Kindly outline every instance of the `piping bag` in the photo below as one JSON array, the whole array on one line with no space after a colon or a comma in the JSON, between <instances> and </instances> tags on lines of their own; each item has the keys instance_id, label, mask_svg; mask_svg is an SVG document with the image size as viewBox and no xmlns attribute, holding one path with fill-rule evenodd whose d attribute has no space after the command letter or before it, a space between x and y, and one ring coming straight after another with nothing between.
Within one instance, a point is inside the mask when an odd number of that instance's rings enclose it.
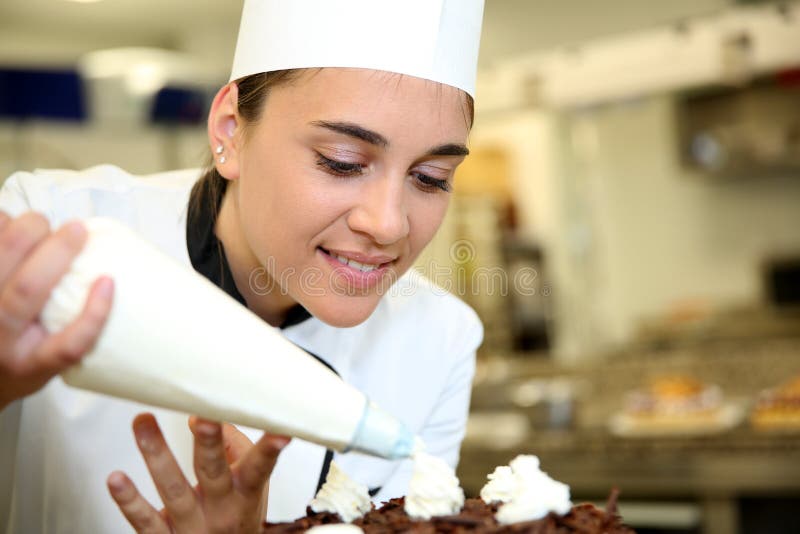
<instances>
[{"instance_id":1,"label":"piping bag","mask_svg":"<svg viewBox=\"0 0 800 534\"><path fill-rule=\"evenodd\" d=\"M352 450L390 459L409 457L414 447L414 435L402 423L367 399L365 395L342 379L198 273L175 261L117 221L101 218L83 220L89 235L86 245L52 293L41 314L41 322L50 333L60 331L80 314L92 283L103 274L114 279L115 290L111 313L92 351L81 362L61 373L64 381L71 386L230 423L234 423L296 437L344 452Z\"/></svg>"}]
</instances>

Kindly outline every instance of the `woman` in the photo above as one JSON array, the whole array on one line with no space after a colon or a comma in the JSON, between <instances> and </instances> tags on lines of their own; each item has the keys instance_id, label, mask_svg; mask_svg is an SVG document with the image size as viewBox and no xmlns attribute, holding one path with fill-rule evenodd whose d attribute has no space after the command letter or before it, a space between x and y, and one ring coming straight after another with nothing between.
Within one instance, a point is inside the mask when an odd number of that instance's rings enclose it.
<instances>
[{"instance_id":1,"label":"woman","mask_svg":"<svg viewBox=\"0 0 800 534\"><path fill-rule=\"evenodd\" d=\"M245 4L232 80L216 94L209 114L208 135L214 161L205 172L181 171L140 179L108 165L73 174L67 171L12 175L0 193L0 273L0 380L3 406L26 396L3 411L4 420L19 419L11 532L119 531L121 517L101 494L97 478L120 466L107 480L111 495L137 531L252 531L260 521L269 479L268 518L276 520L300 516L325 474L332 453L310 443L266 435L253 445L237 430L199 419L191 422L194 444L185 430L185 416L156 410L159 426L152 415L136 416L133 432L153 480L152 485L121 426L142 409L141 405L74 390L51 378L90 350L112 305L112 280L97 280L82 316L64 331L47 337L36 319L55 284L81 248L85 236L80 224L63 222L91 215L113 216L213 281L269 324L281 327L288 338L313 354L424 438L430 451L455 466L466 420L475 353L483 332L470 308L407 270L436 232L446 211L456 166L463 160L472 119L471 86L461 81L473 77L482 2L406 2L386 16L393 3L250 0ZM405 493L411 466L350 453L335 456L347 474L371 488L377 501ZM401 41L413 23L421 43ZM372 40L351 31L363 27ZM195 471L198 484L183 477ZM166 508L157 513L159 497Z\"/></svg>"}]
</instances>

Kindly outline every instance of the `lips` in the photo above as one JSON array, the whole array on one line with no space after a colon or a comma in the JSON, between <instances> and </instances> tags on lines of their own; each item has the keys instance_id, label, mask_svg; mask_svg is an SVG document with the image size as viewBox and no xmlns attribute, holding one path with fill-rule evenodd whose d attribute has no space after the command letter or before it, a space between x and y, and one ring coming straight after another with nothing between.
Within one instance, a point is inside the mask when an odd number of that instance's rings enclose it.
<instances>
[{"instance_id":1,"label":"lips","mask_svg":"<svg viewBox=\"0 0 800 534\"><path fill-rule=\"evenodd\" d=\"M318 246L318 251L333 268L335 273L340 277L340 281L336 282L337 289L342 290L369 289L381 282L385 275L389 270L389 266L398 258L382 255L368 255L360 253L329 250Z\"/></svg>"},{"instance_id":2,"label":"lips","mask_svg":"<svg viewBox=\"0 0 800 534\"><path fill-rule=\"evenodd\" d=\"M385 255L370 255L358 252L348 251L344 251L333 249L327 249L319 247L321 251L335 259L340 263L354 268L364 272L368 272L388 265L398 258Z\"/></svg>"},{"instance_id":3,"label":"lips","mask_svg":"<svg viewBox=\"0 0 800 534\"><path fill-rule=\"evenodd\" d=\"M330 255L341 263L357 269L363 272L370 272L380 267L380 264L363 264L352 259L349 259L343 256L335 254Z\"/></svg>"}]
</instances>

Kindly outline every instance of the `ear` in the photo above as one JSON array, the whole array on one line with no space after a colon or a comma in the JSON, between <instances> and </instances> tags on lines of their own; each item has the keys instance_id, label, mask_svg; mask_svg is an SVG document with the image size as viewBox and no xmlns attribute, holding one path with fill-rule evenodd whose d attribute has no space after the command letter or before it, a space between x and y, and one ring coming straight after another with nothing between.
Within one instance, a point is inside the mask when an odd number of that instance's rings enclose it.
<instances>
[{"instance_id":1,"label":"ear","mask_svg":"<svg viewBox=\"0 0 800 534\"><path fill-rule=\"evenodd\" d=\"M230 180L238 179L240 170L238 150L240 146L239 140L241 119L238 113L238 87L234 81L219 89L212 103L208 118L208 137L216 168L220 175ZM218 154L218 147L222 146L222 152Z\"/></svg>"}]
</instances>

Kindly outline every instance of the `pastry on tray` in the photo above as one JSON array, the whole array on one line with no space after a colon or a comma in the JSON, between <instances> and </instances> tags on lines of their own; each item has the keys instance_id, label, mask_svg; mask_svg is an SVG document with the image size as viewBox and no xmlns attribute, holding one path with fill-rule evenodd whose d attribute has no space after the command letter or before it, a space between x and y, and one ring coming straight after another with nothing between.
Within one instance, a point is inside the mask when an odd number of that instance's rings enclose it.
<instances>
[{"instance_id":1,"label":"pastry on tray","mask_svg":"<svg viewBox=\"0 0 800 534\"><path fill-rule=\"evenodd\" d=\"M711 433L728 429L736 425L741 419L741 408L734 404L724 402L722 391L718 385L706 383L688 375L671 375L659 377L651 381L646 387L631 392L626 396L624 409L611 419L611 431L620 435L643 435Z\"/></svg>"},{"instance_id":2,"label":"pastry on tray","mask_svg":"<svg viewBox=\"0 0 800 534\"><path fill-rule=\"evenodd\" d=\"M775 388L765 390L760 393L750 415L750 422L755 428L767 430L800 430L800 375L798 375Z\"/></svg>"}]
</instances>

